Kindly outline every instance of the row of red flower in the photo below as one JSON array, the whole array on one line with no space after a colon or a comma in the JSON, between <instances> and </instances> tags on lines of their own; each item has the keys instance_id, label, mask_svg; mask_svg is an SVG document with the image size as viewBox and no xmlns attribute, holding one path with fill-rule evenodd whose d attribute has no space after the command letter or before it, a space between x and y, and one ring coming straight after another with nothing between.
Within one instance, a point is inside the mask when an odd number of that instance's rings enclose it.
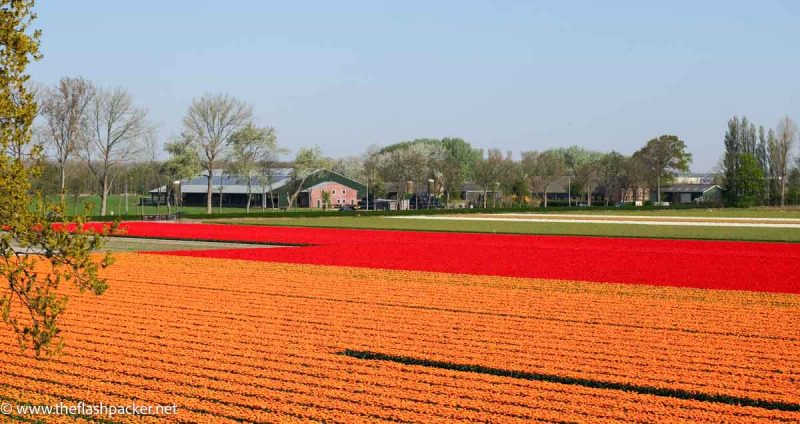
<instances>
[{"instance_id":1,"label":"row of red flower","mask_svg":"<svg viewBox=\"0 0 800 424\"><path fill-rule=\"evenodd\" d=\"M231 241L305 245L301 247L260 249L238 249L162 252L162 254L360 267L571 280L790 293L800 293L800 244L579 237L418 232L197 224L129 222L122 225L128 236Z\"/></svg>"}]
</instances>

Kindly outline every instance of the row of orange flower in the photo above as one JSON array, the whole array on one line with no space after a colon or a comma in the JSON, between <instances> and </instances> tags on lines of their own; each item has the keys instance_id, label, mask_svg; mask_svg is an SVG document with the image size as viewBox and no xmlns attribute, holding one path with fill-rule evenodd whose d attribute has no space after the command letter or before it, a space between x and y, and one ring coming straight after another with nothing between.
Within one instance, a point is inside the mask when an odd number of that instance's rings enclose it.
<instances>
[{"instance_id":1,"label":"row of orange flower","mask_svg":"<svg viewBox=\"0 0 800 424\"><path fill-rule=\"evenodd\" d=\"M593 378L611 378L643 384L650 380L669 387L684 387L779 400L797 401L797 349L781 350L797 346L798 330L781 324L799 311L791 296L746 294L745 298L714 295L698 303L697 294L676 289L627 288L624 298L597 285L390 271L305 266L160 256L121 255L110 275L112 289L99 299L73 298L64 328L68 348L65 356L42 364L18 353L11 342L0 346L0 396L11 386L20 392L105 402L135 399L152 403L178 402L183 421L212 422L239 419L264 422L290 419L352 422L377 420L440 421L618 420L749 421L800 419L798 413L678 399L361 360L335 355L342 348L363 348L413 356ZM647 323L646 315L658 312L666 323L679 323L699 305L718 319L727 314L738 324L736 337L716 333L721 328L692 318L686 327L706 332L700 338L684 332L635 325L620 328L620 311L631 311L632 321ZM766 325L765 319L776 323L775 339L760 337L756 330ZM657 355L669 336L675 346L671 360ZM649 369L648 362L665 359ZM581 304L592 308L581 315Z\"/></svg>"}]
</instances>

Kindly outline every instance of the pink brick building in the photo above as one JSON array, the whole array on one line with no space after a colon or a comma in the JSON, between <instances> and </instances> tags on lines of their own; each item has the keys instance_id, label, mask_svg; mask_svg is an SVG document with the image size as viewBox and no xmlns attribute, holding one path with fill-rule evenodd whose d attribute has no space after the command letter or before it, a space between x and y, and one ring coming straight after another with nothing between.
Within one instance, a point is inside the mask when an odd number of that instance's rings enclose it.
<instances>
[{"instance_id":1,"label":"pink brick building","mask_svg":"<svg viewBox=\"0 0 800 424\"><path fill-rule=\"evenodd\" d=\"M330 193L330 202L329 206L334 208L346 205L356 205L358 202L358 191L336 182L329 181L317 184L305 190L308 194L309 203L308 206L312 208L323 208L322 193L324 191Z\"/></svg>"}]
</instances>

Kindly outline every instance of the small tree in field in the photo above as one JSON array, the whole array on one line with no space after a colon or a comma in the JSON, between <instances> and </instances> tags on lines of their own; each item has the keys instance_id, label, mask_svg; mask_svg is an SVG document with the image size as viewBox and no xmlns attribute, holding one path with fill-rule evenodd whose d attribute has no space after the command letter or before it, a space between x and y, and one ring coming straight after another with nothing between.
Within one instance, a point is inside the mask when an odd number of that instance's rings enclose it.
<instances>
[{"instance_id":1,"label":"small tree in field","mask_svg":"<svg viewBox=\"0 0 800 424\"><path fill-rule=\"evenodd\" d=\"M82 291L88 290L101 295L107 288L107 282L98 275L98 270L111 264L111 257L96 258L90 254L102 245L104 235L85 231L81 217L72 226L65 221L64 206L47 207L41 196L32 199L30 179L40 172L37 159L41 156L41 149L31 149L28 159L8 154L11 146L23 146L30 142L32 122L37 112L37 106L32 95L26 89L26 68L30 61L39 58L39 31L30 31L30 25L35 16L32 10L33 1L17 0L13 1L3 0L0 4L0 145L0 244L0 316L5 324L11 327L21 348L32 348L37 355L56 353L62 345L58 320L66 308L67 297L59 287L64 283L72 283Z\"/></svg>"},{"instance_id":2,"label":"small tree in field","mask_svg":"<svg viewBox=\"0 0 800 424\"><path fill-rule=\"evenodd\" d=\"M295 204L300 193L307 179L315 172L330 165L329 161L323 156L320 148L316 146L312 148L302 148L298 150L294 162L294 166L292 174L292 183L294 186L294 191L288 201L288 208L291 208Z\"/></svg>"},{"instance_id":3,"label":"small tree in field","mask_svg":"<svg viewBox=\"0 0 800 424\"><path fill-rule=\"evenodd\" d=\"M331 202L331 194L329 191L323 190L321 193L321 199L323 207L324 211L325 210L329 209Z\"/></svg>"},{"instance_id":4,"label":"small tree in field","mask_svg":"<svg viewBox=\"0 0 800 424\"><path fill-rule=\"evenodd\" d=\"M183 136L166 143L164 147L165 151L169 153L169 159L163 163L161 167L162 173L168 177L166 182L167 192L167 199L174 195L176 206L180 206L182 195L180 192L173 194L174 181L179 181L190 178L197 174L201 169L199 158L193 144Z\"/></svg>"}]
</instances>

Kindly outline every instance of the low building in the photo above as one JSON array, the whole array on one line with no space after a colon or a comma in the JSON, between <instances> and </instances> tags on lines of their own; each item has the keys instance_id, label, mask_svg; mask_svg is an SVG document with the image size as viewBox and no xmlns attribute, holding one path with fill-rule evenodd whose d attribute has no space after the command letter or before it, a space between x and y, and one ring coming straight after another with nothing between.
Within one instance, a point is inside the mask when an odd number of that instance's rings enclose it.
<instances>
[{"instance_id":1,"label":"low building","mask_svg":"<svg viewBox=\"0 0 800 424\"><path fill-rule=\"evenodd\" d=\"M715 202L720 201L722 194L722 189L719 185L707 183L705 184L677 184L661 188L661 201L675 204L686 203ZM653 190L652 197L652 201L656 199L657 193Z\"/></svg>"},{"instance_id":2,"label":"low building","mask_svg":"<svg viewBox=\"0 0 800 424\"><path fill-rule=\"evenodd\" d=\"M384 183L384 190L388 199L401 199L400 209L421 209L440 206L440 200L434 198L440 196L444 193L439 189L438 195L435 191L432 195L428 195L432 184L428 182L421 183L415 188L414 182L409 181L401 185L398 197L398 187L397 183L391 182ZM460 202L465 207L479 207L483 205L484 192L482 187L477 184L470 182L466 182L462 185L459 195ZM499 200L500 193L495 191L490 188L486 193L487 205L491 205L496 195ZM403 197L407 198L408 202L403 202Z\"/></svg>"},{"instance_id":3,"label":"low building","mask_svg":"<svg viewBox=\"0 0 800 424\"><path fill-rule=\"evenodd\" d=\"M330 191L332 207L357 204L358 195L366 190L364 184L333 171L322 169L313 173L303 182L303 186L297 198L297 206L315 208L322 207L322 191ZM273 169L270 176L250 177L250 207L284 208L288 206L290 198L296 190L298 182L291 178L292 168ZM214 171L211 178L212 192L212 205L226 207L247 207L248 185L247 177L226 175L221 172ZM167 193L174 193L179 196L183 205L190 206L205 206L207 201L207 189L208 181L207 172L198 176L175 183L171 191L165 185L149 191L148 203L160 202L165 204Z\"/></svg>"},{"instance_id":4,"label":"low building","mask_svg":"<svg viewBox=\"0 0 800 424\"><path fill-rule=\"evenodd\" d=\"M308 188L302 192L298 200L298 207L308 207L321 208L325 207L325 192L329 196L327 207L340 207L348 205L352 206L356 206L358 202L358 190L352 188L346 185L332 181L324 181Z\"/></svg>"}]
</instances>

